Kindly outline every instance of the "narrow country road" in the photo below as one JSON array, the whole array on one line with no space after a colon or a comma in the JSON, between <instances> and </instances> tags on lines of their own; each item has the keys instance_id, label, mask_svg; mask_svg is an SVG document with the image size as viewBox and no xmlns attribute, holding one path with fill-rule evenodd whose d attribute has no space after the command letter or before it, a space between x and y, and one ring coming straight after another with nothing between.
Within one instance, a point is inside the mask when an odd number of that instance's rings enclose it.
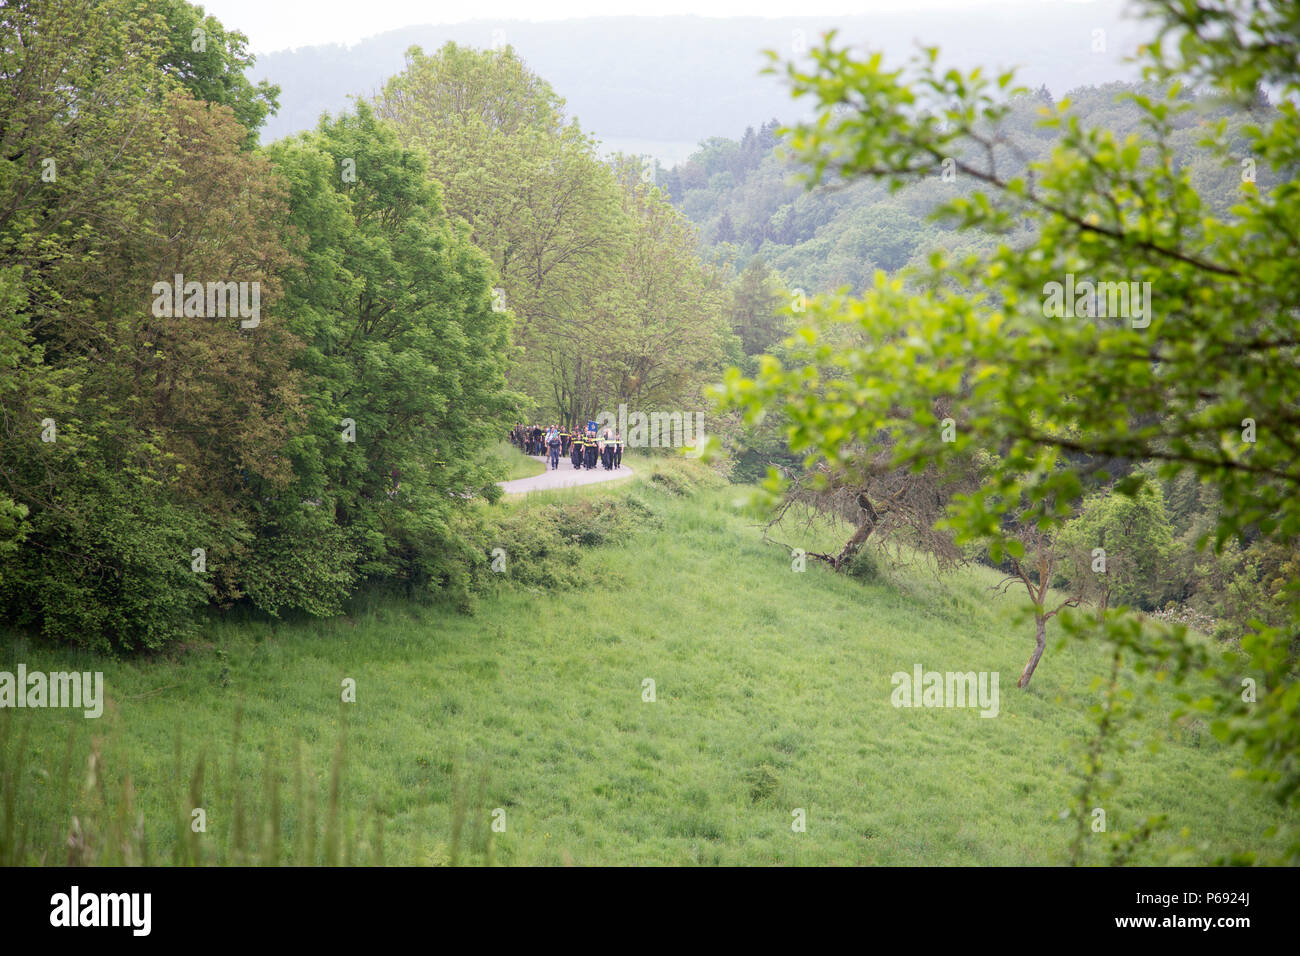
<instances>
[{"instance_id":1,"label":"narrow country road","mask_svg":"<svg viewBox=\"0 0 1300 956\"><path fill-rule=\"evenodd\" d=\"M506 494L517 494L540 490L571 487L628 477L634 473L627 463L616 469L607 471L600 467L593 469L575 469L567 458L561 457L558 470L551 470L548 463L544 473L531 477L499 482ZM531 456L538 461L543 461L541 457Z\"/></svg>"}]
</instances>

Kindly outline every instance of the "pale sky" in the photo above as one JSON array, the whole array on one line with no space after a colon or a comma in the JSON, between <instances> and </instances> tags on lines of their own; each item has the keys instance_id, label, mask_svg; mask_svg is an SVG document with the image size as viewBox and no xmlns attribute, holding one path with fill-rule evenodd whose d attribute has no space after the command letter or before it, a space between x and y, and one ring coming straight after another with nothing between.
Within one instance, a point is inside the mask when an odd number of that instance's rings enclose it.
<instances>
[{"instance_id":1,"label":"pale sky","mask_svg":"<svg viewBox=\"0 0 1300 956\"><path fill-rule=\"evenodd\" d=\"M228 28L240 30L249 37L249 52L264 53L288 48L328 43L354 44L370 36L408 26L455 23L470 20L552 20L579 17L694 14L713 17L753 16L768 17L867 14L871 12L933 10L1030 4L1089 3L1093 0L856 0L660 0L633 2L626 0L462 0L458 2L419 0L208 0L201 5Z\"/></svg>"}]
</instances>

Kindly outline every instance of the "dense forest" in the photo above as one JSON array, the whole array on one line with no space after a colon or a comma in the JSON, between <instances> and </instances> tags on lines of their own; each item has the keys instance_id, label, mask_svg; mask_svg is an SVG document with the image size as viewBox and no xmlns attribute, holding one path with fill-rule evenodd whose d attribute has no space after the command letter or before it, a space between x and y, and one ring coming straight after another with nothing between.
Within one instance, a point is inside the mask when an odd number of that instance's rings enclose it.
<instances>
[{"instance_id":1,"label":"dense forest","mask_svg":"<svg viewBox=\"0 0 1300 956\"><path fill-rule=\"evenodd\" d=\"M736 140L714 137L704 142L685 164L657 171L657 182L698 228L711 257L742 269L755 257L772 269L788 287L821 294L846 285L858 293L868 288L877 269L893 274L909 266L923 265L931 251L939 247L954 252L991 247L989 237L968 234L934 215L947 200L973 193L975 182L945 173L943 162L935 162L930 175L895 191L885 182L866 180L808 188L806 172L781 146L780 121L774 118ZM1241 129L1254 117L1221 97L1185 90L1176 101L1189 109L1177 115L1169 142L1176 169L1186 167L1192 185L1219 215L1227 211L1240 170L1226 167L1199 147L1199 140L1222 119L1228 123L1223 145L1243 156L1247 145ZM1000 120L995 156L999 168L1014 176L1025 176L1031 164L1044 161L1059 138L1054 128L1041 123L1045 110L1053 111L1058 104L1046 86L1009 97L1009 112ZM1153 86L1116 82L1070 90L1062 99L1063 114L1087 128L1110 130L1121 137L1139 133L1143 117L1130 96L1154 94ZM1277 182L1277 172L1259 168L1256 178L1263 189ZM1272 109L1261 91L1255 106L1256 116L1267 116Z\"/></svg>"}]
</instances>

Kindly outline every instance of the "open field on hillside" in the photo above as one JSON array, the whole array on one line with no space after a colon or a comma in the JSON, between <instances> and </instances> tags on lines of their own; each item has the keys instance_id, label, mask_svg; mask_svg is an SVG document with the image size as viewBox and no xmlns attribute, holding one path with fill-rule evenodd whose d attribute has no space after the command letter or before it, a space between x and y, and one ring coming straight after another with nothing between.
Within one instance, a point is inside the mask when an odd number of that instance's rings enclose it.
<instances>
[{"instance_id":1,"label":"open field on hillside","mask_svg":"<svg viewBox=\"0 0 1300 956\"><path fill-rule=\"evenodd\" d=\"M1029 691L1014 686L1033 639L1015 597L993 597L994 571L972 567L940 580L919 569L894 570L867 584L810 565L798 574L784 549L762 542L738 487L707 487L688 498L673 494L646 470L631 483L534 495L494 507L543 510L552 500L636 494L656 519L625 540L584 552L585 589L556 593L532 592L504 581L469 617L444 607L371 597L337 620L224 621L177 657L120 661L35 646L11 633L0 638L0 669L103 670L109 701L99 721L56 710L0 712L10 806L0 808L0 831L10 854L21 841L25 861L67 862L69 818L76 814L86 850L101 861L174 859L178 831L203 860L266 860L272 803L280 804L282 858L371 862L403 863L484 862L519 864L1057 864L1065 862L1073 824L1059 815L1070 806L1075 758L1091 731L1084 715L1108 660L1100 646L1051 644ZM1171 824L1134 861L1165 862L1169 849L1187 847L1189 863L1258 848L1279 811L1231 774L1236 757L1195 722L1171 726L1172 691L1133 732L1141 745L1118 765L1124 783L1106 808L1111 831L1131 828L1152 813L1167 813ZM998 716L984 719L976 708L895 708L890 674L924 670L1000 673ZM206 813L207 833L191 834L192 788ZM344 680L355 680L356 703L340 702ZM793 812L806 811L807 832L792 831ZM201 785L192 780L201 753L205 758Z\"/></svg>"}]
</instances>

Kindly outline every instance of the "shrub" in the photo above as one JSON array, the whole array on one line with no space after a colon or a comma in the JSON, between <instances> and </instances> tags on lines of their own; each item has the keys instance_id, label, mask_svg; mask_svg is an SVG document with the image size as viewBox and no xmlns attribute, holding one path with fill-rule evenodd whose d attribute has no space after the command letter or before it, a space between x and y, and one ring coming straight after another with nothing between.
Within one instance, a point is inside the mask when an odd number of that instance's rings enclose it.
<instances>
[{"instance_id":1,"label":"shrub","mask_svg":"<svg viewBox=\"0 0 1300 956\"><path fill-rule=\"evenodd\" d=\"M863 547L858 550L850 560L844 571L847 575L863 583L871 583L880 580L882 576L879 559L873 551Z\"/></svg>"},{"instance_id":2,"label":"shrub","mask_svg":"<svg viewBox=\"0 0 1300 956\"><path fill-rule=\"evenodd\" d=\"M243 571L244 589L252 603L261 610L274 616L286 608L300 609L318 617L330 616L340 612L355 580L356 551L350 545L346 531L335 524L327 506L302 503L296 508L287 509L259 527Z\"/></svg>"},{"instance_id":3,"label":"shrub","mask_svg":"<svg viewBox=\"0 0 1300 956\"><path fill-rule=\"evenodd\" d=\"M475 535L481 559L475 568L481 587L491 580L502 580L528 587L564 589L577 586L590 580L581 567L582 549L620 542L643 528L661 526L662 520L657 510L637 494L615 498L580 499L485 514ZM505 573L500 575L491 572L492 554L497 547L504 551Z\"/></svg>"},{"instance_id":4,"label":"shrub","mask_svg":"<svg viewBox=\"0 0 1300 956\"><path fill-rule=\"evenodd\" d=\"M751 803L758 804L771 800L778 792L780 788L780 780L779 775L775 767L768 763L760 763L744 773L743 779L748 788Z\"/></svg>"},{"instance_id":5,"label":"shrub","mask_svg":"<svg viewBox=\"0 0 1300 956\"><path fill-rule=\"evenodd\" d=\"M42 544L25 543L13 556L0 585L0 605L9 621L37 628L49 638L100 650L156 648L169 640L194 634L197 613L212 597L211 574L192 571L191 549L203 546L211 556L223 550L218 540L233 548L240 532L233 524L218 529L199 514L136 482L108 477L65 490L58 509L41 510L32 521L33 538Z\"/></svg>"}]
</instances>

